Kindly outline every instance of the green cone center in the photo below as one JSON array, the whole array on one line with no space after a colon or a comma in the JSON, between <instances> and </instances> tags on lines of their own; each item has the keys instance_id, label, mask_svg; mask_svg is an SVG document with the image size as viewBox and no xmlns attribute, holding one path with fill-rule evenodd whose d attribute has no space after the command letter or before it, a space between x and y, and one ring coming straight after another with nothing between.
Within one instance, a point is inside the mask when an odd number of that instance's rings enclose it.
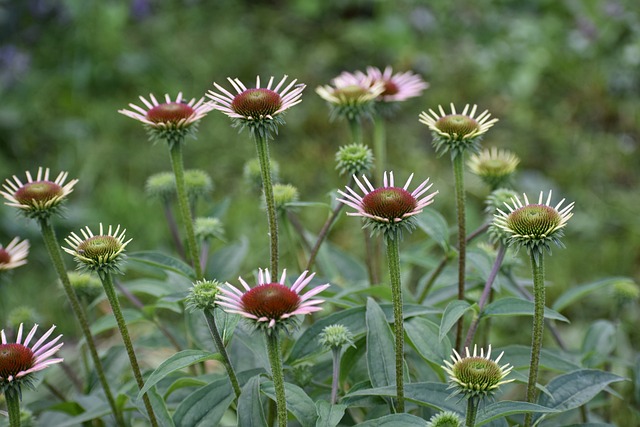
<instances>
[{"instance_id":1,"label":"green cone center","mask_svg":"<svg viewBox=\"0 0 640 427\"><path fill-rule=\"evenodd\" d=\"M87 239L78 245L77 252L85 258L94 259L104 259L104 257L109 257L119 252L122 246L121 242L113 236L107 236L95 236Z\"/></svg>"},{"instance_id":2,"label":"green cone center","mask_svg":"<svg viewBox=\"0 0 640 427\"><path fill-rule=\"evenodd\" d=\"M349 85L335 89L335 95L339 98L344 99L348 101L356 101L360 99L360 98L368 93L367 89L357 85Z\"/></svg>"},{"instance_id":3,"label":"green cone center","mask_svg":"<svg viewBox=\"0 0 640 427\"><path fill-rule=\"evenodd\" d=\"M155 123L176 123L183 119L187 119L195 113L195 109L184 103L171 102L158 105L149 110L146 115L149 120Z\"/></svg>"},{"instance_id":4,"label":"green cone center","mask_svg":"<svg viewBox=\"0 0 640 427\"><path fill-rule=\"evenodd\" d=\"M545 205L534 204L525 206L514 211L509 215L506 222L508 227L517 234L523 236L528 236L536 238L544 238L550 233L556 230L561 221L561 216L555 209L549 206Z\"/></svg>"},{"instance_id":5,"label":"green cone center","mask_svg":"<svg viewBox=\"0 0 640 427\"><path fill-rule=\"evenodd\" d=\"M375 216L387 219L391 221L395 219L402 219L405 215L410 213L416 209L417 203L416 199L407 191L401 188L393 187L379 188L369 193L363 197L362 203L364 212Z\"/></svg>"},{"instance_id":6,"label":"green cone center","mask_svg":"<svg viewBox=\"0 0 640 427\"><path fill-rule=\"evenodd\" d=\"M277 283L270 283L258 286L245 293L241 299L244 310L260 318L265 317L269 319L279 319L282 315L295 311L298 307L301 301L299 295L284 285Z\"/></svg>"},{"instance_id":7,"label":"green cone center","mask_svg":"<svg viewBox=\"0 0 640 427\"><path fill-rule=\"evenodd\" d=\"M239 115L249 118L261 118L275 114L282 107L282 99L278 93L269 89L263 88L249 89L237 95L233 100L231 104L231 109Z\"/></svg>"},{"instance_id":8,"label":"green cone center","mask_svg":"<svg viewBox=\"0 0 640 427\"><path fill-rule=\"evenodd\" d=\"M36 202L43 203L55 199L64 195L64 192L61 186L51 181L35 181L24 185L16 191L14 197L20 204L30 204Z\"/></svg>"},{"instance_id":9,"label":"green cone center","mask_svg":"<svg viewBox=\"0 0 640 427\"><path fill-rule=\"evenodd\" d=\"M448 115L441 118L436 122L435 126L442 132L446 134L460 136L464 136L470 134L475 131L479 130L479 126L477 122L468 116L456 114L454 115Z\"/></svg>"},{"instance_id":10,"label":"green cone center","mask_svg":"<svg viewBox=\"0 0 640 427\"><path fill-rule=\"evenodd\" d=\"M9 376L14 377L19 373L27 370L33 367L35 358L32 350L23 345L15 343L9 344L0 344L0 378L6 381Z\"/></svg>"},{"instance_id":11,"label":"green cone center","mask_svg":"<svg viewBox=\"0 0 640 427\"><path fill-rule=\"evenodd\" d=\"M500 367L494 361L480 357L469 357L459 361L454 365L453 372L459 381L469 387L475 390L487 390L491 388L501 380L503 376Z\"/></svg>"}]
</instances>

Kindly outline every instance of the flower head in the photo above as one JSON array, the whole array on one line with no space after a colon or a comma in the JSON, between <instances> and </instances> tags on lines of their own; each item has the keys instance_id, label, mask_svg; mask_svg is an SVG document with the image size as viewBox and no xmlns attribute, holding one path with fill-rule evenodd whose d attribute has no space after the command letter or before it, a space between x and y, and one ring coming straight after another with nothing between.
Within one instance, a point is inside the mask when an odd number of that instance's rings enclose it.
<instances>
[{"instance_id":1,"label":"flower head","mask_svg":"<svg viewBox=\"0 0 640 427\"><path fill-rule=\"evenodd\" d=\"M83 299L89 303L102 294L103 290L102 284L100 280L90 273L78 271L68 271L67 274L70 284L79 298Z\"/></svg>"},{"instance_id":2,"label":"flower head","mask_svg":"<svg viewBox=\"0 0 640 427\"><path fill-rule=\"evenodd\" d=\"M210 195L214 188L212 180L208 173L199 169L189 169L184 172L185 188L189 199L193 201L200 197ZM174 178L174 186L175 184L175 176Z\"/></svg>"},{"instance_id":3,"label":"flower head","mask_svg":"<svg viewBox=\"0 0 640 427\"><path fill-rule=\"evenodd\" d=\"M374 102L385 91L384 82L380 81L374 81L367 75L344 72L330 81L332 85L320 86L316 88L316 93L327 102L331 108L330 115L332 120L338 117L343 117L349 120L358 120L372 116L374 109Z\"/></svg>"},{"instance_id":4,"label":"flower head","mask_svg":"<svg viewBox=\"0 0 640 427\"><path fill-rule=\"evenodd\" d=\"M273 75L269 80L266 87L261 87L260 77L257 75L255 88L248 88L238 79L227 78L236 93L233 94L215 82L213 83L218 92L208 91L207 96L212 100L211 104L212 108L221 111L233 120L233 126L243 129L247 126L254 137L270 139L273 134L277 134L278 126L284 124L283 113L290 108L300 103L305 84L296 84L297 78L285 86L288 77L286 74L277 85L272 88L274 81Z\"/></svg>"},{"instance_id":5,"label":"flower head","mask_svg":"<svg viewBox=\"0 0 640 427\"><path fill-rule=\"evenodd\" d=\"M166 201L175 196L176 192L175 175L171 172L159 172L148 177L145 186L145 193L151 198L155 198Z\"/></svg>"},{"instance_id":6,"label":"flower head","mask_svg":"<svg viewBox=\"0 0 640 427\"><path fill-rule=\"evenodd\" d=\"M152 140L166 140L170 146L176 143L181 143L187 135L194 135L200 120L208 114L213 108L203 97L198 100L194 98L187 102L184 98L181 91L173 102L169 95L165 94L164 102L159 102L153 94L149 94L149 101L141 96L139 98L144 107L129 103L130 110L124 109L118 110L118 112L143 123L149 135Z\"/></svg>"},{"instance_id":7,"label":"flower head","mask_svg":"<svg viewBox=\"0 0 640 427\"><path fill-rule=\"evenodd\" d=\"M572 210L574 206L573 202L562 208L565 199L561 200L555 207L551 207L552 190L545 201L543 201L543 192L540 192L538 204L530 204L527 196L523 193L524 205L517 196L511 200L512 206L505 202L508 212L498 209L498 213L494 215L494 225L509 233L509 245L516 244L520 247L524 246L536 258L546 250L550 253L550 243L552 242L559 246L564 247L560 239L563 235L566 223L573 215Z\"/></svg>"},{"instance_id":8,"label":"flower head","mask_svg":"<svg viewBox=\"0 0 640 427\"><path fill-rule=\"evenodd\" d=\"M208 280L204 280L200 281L196 281L191 288L185 304L189 310L193 311L197 309L200 310L213 310L217 304L216 299L221 285L222 284L215 280L210 281Z\"/></svg>"},{"instance_id":9,"label":"flower head","mask_svg":"<svg viewBox=\"0 0 640 427\"><path fill-rule=\"evenodd\" d=\"M4 191L0 191L0 194L7 200L6 205L16 207L27 217L37 219L45 219L58 212L62 204L71 192L78 181L77 179L72 180L65 184L69 172L60 172L55 181L50 181L49 176L50 172L48 168L44 169L39 166L35 181L29 171L26 171L27 182L23 184L21 180L14 175L13 180L7 179L3 185Z\"/></svg>"},{"instance_id":10,"label":"flower head","mask_svg":"<svg viewBox=\"0 0 640 427\"><path fill-rule=\"evenodd\" d=\"M252 288L239 276L239 280L244 290L244 292L227 283L219 288L218 303L226 312L239 314L252 321L256 327L265 329L269 332L297 325L294 316L309 314L323 309L317 306L325 300L311 298L331 286L328 284L320 285L301 295L301 291L311 282L316 273L308 275L307 270L301 274L291 287L285 286L286 270L282 274L280 282L273 282L269 271L260 269L258 277L258 285Z\"/></svg>"},{"instance_id":11,"label":"flower head","mask_svg":"<svg viewBox=\"0 0 640 427\"><path fill-rule=\"evenodd\" d=\"M275 183L273 186L273 193L276 210L281 213L285 212L287 208L289 208L291 203L298 202L299 198L299 192L297 188L291 184L287 184ZM263 198L263 206L266 210L266 203Z\"/></svg>"},{"instance_id":12,"label":"flower head","mask_svg":"<svg viewBox=\"0 0 640 427\"><path fill-rule=\"evenodd\" d=\"M493 189L495 189L508 183L516 168L520 160L515 154L507 150L500 150L493 146L491 149L486 149L479 153L472 155L467 163L471 171L478 176L488 185Z\"/></svg>"},{"instance_id":13,"label":"flower head","mask_svg":"<svg viewBox=\"0 0 640 427\"><path fill-rule=\"evenodd\" d=\"M495 360L491 360L491 346L489 346L486 357L483 349L480 349L480 355L477 354L477 348L474 344L473 356L469 353L469 347L465 348L466 357L461 357L459 353L454 349L451 357L452 362L445 360L443 368L449 376L450 388L455 389L451 396L462 394L466 397L489 397L493 395L500 385L514 381L513 379L509 380L505 380L506 376L510 373L513 368L508 363L502 366L498 364L504 353L503 351Z\"/></svg>"},{"instance_id":14,"label":"flower head","mask_svg":"<svg viewBox=\"0 0 640 427\"><path fill-rule=\"evenodd\" d=\"M20 238L16 237L4 248L0 243L0 272L6 270L10 270L26 264L30 246L28 240L24 240L20 242Z\"/></svg>"},{"instance_id":15,"label":"flower head","mask_svg":"<svg viewBox=\"0 0 640 427\"><path fill-rule=\"evenodd\" d=\"M214 238L224 242L225 241L225 231L222 223L219 218L213 217L197 217L194 222L194 232L196 237L200 240L204 241L208 241Z\"/></svg>"},{"instance_id":16,"label":"flower head","mask_svg":"<svg viewBox=\"0 0 640 427\"><path fill-rule=\"evenodd\" d=\"M243 178L248 186L249 186L256 191L262 192L262 173L260 163L258 158L254 158L245 162L243 169ZM279 178L279 172L280 168L278 162L274 160L270 160L270 169L272 182L278 182Z\"/></svg>"},{"instance_id":17,"label":"flower head","mask_svg":"<svg viewBox=\"0 0 640 427\"><path fill-rule=\"evenodd\" d=\"M640 288L637 283L633 280L629 278L620 278L613 283L611 291L613 296L619 307L627 303L631 303L640 299Z\"/></svg>"},{"instance_id":18,"label":"flower head","mask_svg":"<svg viewBox=\"0 0 640 427\"><path fill-rule=\"evenodd\" d=\"M420 76L410 71L394 73L391 66L387 66L382 72L379 68L371 66L367 68L367 75L373 84L381 81L384 85L384 90L379 97L380 100L387 103L404 101L410 98L420 96L424 90L428 88L429 84L423 80Z\"/></svg>"},{"instance_id":19,"label":"flower head","mask_svg":"<svg viewBox=\"0 0 640 427\"><path fill-rule=\"evenodd\" d=\"M504 188L498 188L490 193L485 202L485 213L489 214L492 218L497 211L502 208L515 197L518 195L516 191ZM491 242L500 242L503 246L508 246L510 237L510 233L497 226L492 222L489 227L488 231Z\"/></svg>"},{"instance_id":20,"label":"flower head","mask_svg":"<svg viewBox=\"0 0 640 427\"><path fill-rule=\"evenodd\" d=\"M324 327L319 337L320 343L325 347L332 350L339 349L346 345L354 346L353 341L353 335L348 328L340 324L334 324Z\"/></svg>"},{"instance_id":21,"label":"flower head","mask_svg":"<svg viewBox=\"0 0 640 427\"><path fill-rule=\"evenodd\" d=\"M339 171L340 175L346 174L350 176L358 175L367 173L373 165L374 158L372 150L367 146L363 144L354 143L345 146L341 146L336 154L336 167Z\"/></svg>"},{"instance_id":22,"label":"flower head","mask_svg":"<svg viewBox=\"0 0 640 427\"><path fill-rule=\"evenodd\" d=\"M449 411L443 411L431 417L427 423L427 427L463 427L464 423L462 419L455 412Z\"/></svg>"},{"instance_id":23,"label":"flower head","mask_svg":"<svg viewBox=\"0 0 640 427\"><path fill-rule=\"evenodd\" d=\"M479 149L479 143L482 137L498 120L497 118L491 119L490 113L486 110L476 116L477 105L473 105L470 112L468 103L461 113L457 113L454 105L451 102L451 114L446 114L442 106L438 106L440 115L429 108L429 113L423 111L419 116L420 122L426 125L432 131L433 137L433 143L438 153L443 154L450 150L452 158L462 154L466 149L470 149L476 153Z\"/></svg>"},{"instance_id":24,"label":"flower head","mask_svg":"<svg viewBox=\"0 0 640 427\"><path fill-rule=\"evenodd\" d=\"M132 239L125 241L125 235L126 229L121 230L119 225L114 229L110 225L107 233L104 233L104 229L101 222L99 235L94 235L88 226L81 230L82 238L73 232L64 240L69 247L63 247L63 250L74 257L80 269L102 273L111 272L120 273L120 266L125 258L124 249Z\"/></svg>"},{"instance_id":25,"label":"flower head","mask_svg":"<svg viewBox=\"0 0 640 427\"><path fill-rule=\"evenodd\" d=\"M422 212L425 207L432 203L437 191L426 195L423 195L431 188L432 184L427 185L430 179L425 180L413 191L409 193L408 188L413 177L413 173L402 188L395 186L393 172L388 173L384 172L383 187L374 188L366 176L362 176L364 184L354 176L355 181L364 195L362 196L349 187L345 187L348 192L338 191L342 198L337 200L355 209L357 212L347 212L347 215L364 217L366 221L365 227L373 227L374 232L382 231L385 235L394 238L397 230L399 236L403 227L411 230L415 227L414 216Z\"/></svg>"},{"instance_id":26,"label":"flower head","mask_svg":"<svg viewBox=\"0 0 640 427\"><path fill-rule=\"evenodd\" d=\"M20 395L20 389L23 384L31 388L33 384L33 374L46 368L51 365L63 362L62 358L50 359L64 344L58 342L62 336L62 334L46 343L56 326L51 327L33 346L28 347L36 332L38 325L34 326L23 341L23 324L19 325L15 343L8 343L4 329L0 333L1 338L0 349L0 391L6 393L16 393Z\"/></svg>"}]
</instances>

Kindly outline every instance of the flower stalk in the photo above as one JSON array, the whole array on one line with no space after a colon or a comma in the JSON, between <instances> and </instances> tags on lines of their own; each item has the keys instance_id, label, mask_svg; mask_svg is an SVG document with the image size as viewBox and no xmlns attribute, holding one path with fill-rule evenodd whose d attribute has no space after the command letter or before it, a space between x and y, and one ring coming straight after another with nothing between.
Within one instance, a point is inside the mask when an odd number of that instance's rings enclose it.
<instances>
[{"instance_id":1,"label":"flower stalk","mask_svg":"<svg viewBox=\"0 0 640 427\"><path fill-rule=\"evenodd\" d=\"M263 136L259 133L255 133L255 138L256 148L261 170L266 207L267 211L270 242L270 269L273 275L277 277L278 271L278 266L279 256L278 249L279 245L278 240L278 231L277 216L273 190L273 185L271 177L270 157L269 152L268 142L267 138Z\"/></svg>"},{"instance_id":2,"label":"flower stalk","mask_svg":"<svg viewBox=\"0 0 640 427\"><path fill-rule=\"evenodd\" d=\"M227 352L223 341L217 326L215 320L212 310L208 309L204 309L203 312L209 329L217 349L221 355L223 364L226 370L237 398L241 395L241 389L236 374Z\"/></svg>"},{"instance_id":3,"label":"flower stalk","mask_svg":"<svg viewBox=\"0 0 640 427\"><path fill-rule=\"evenodd\" d=\"M277 331L273 331L265 330L265 336L267 345L268 355L272 372L272 378L274 385L276 399L277 417L278 427L287 427L287 413L286 398L284 384L284 376L280 352L280 346Z\"/></svg>"},{"instance_id":4,"label":"flower stalk","mask_svg":"<svg viewBox=\"0 0 640 427\"><path fill-rule=\"evenodd\" d=\"M452 157L455 185L458 233L458 291L457 296L458 300L464 300L465 294L466 251L466 221L465 200L464 177L464 163L463 154ZM461 318L458 322L456 329L456 335L455 348L460 349L462 338L463 319Z\"/></svg>"},{"instance_id":5,"label":"flower stalk","mask_svg":"<svg viewBox=\"0 0 640 427\"><path fill-rule=\"evenodd\" d=\"M544 279L544 252L539 252L536 257L532 252L531 256L534 296L534 313L532 334L531 357L528 383L527 388L526 401L530 403L534 403L536 399L536 387L542 343L544 327L545 290ZM526 413L524 427L530 427L532 424L532 413Z\"/></svg>"},{"instance_id":6,"label":"flower stalk","mask_svg":"<svg viewBox=\"0 0 640 427\"><path fill-rule=\"evenodd\" d=\"M398 238L396 231L395 236L390 233L386 236L387 255L390 277L394 318L395 346L396 364L395 362L396 376L396 385L397 411L403 413L405 408L403 366L404 368L404 336L403 313L402 290L401 283Z\"/></svg>"},{"instance_id":7,"label":"flower stalk","mask_svg":"<svg viewBox=\"0 0 640 427\"><path fill-rule=\"evenodd\" d=\"M467 401L467 409L465 421L465 425L468 427L474 427L477 413L478 405L480 398L470 397Z\"/></svg>"},{"instance_id":8,"label":"flower stalk","mask_svg":"<svg viewBox=\"0 0 640 427\"><path fill-rule=\"evenodd\" d=\"M20 427L21 425L20 397L19 392L11 390L13 391L4 394L7 406L7 409L9 417L9 423L10 427Z\"/></svg>"}]
</instances>

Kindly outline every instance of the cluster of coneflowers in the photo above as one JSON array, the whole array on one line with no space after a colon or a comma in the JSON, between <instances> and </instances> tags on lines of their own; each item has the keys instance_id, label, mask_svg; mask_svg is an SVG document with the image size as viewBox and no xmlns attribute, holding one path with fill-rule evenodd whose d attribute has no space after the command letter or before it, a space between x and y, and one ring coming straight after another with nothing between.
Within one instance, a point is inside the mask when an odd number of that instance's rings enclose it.
<instances>
[{"instance_id":1,"label":"cluster of coneflowers","mask_svg":"<svg viewBox=\"0 0 640 427\"><path fill-rule=\"evenodd\" d=\"M185 257L192 265L195 278L186 307L202 311L237 398L242 390L217 326L214 311L218 309L241 316L259 333L264 333L275 391L278 426L286 427L288 416L279 336L293 332L301 317L319 311L324 300L317 296L331 285L314 283L315 273L310 272L314 257L343 206L354 209L346 214L361 218L368 253L376 252L378 237L385 243L393 302L395 346L396 411L405 412L404 379L404 324L399 244L405 234L416 228L416 217L433 202L438 191L432 192L428 177L412 188L413 173L402 186L396 185L394 172L386 170L385 119L397 110L397 102L419 96L429 85L412 72L394 73L390 67L383 71L370 66L365 72L343 73L315 91L330 104L332 118L344 118L350 125L352 141L337 153L338 170L350 178L344 190L338 191L338 205L321 231L309 257L308 269L300 273L291 285L287 284L285 268L279 273L278 205L274 190L270 145L290 108L300 103L305 85L284 76L277 84L272 76L264 86L258 76L253 87L247 87L241 80L228 78L229 88L214 82L214 89L201 98L186 100L180 92L175 98L140 97L141 105L132 104L119 112L144 124L151 140L167 142L173 173L168 182L175 190L186 241ZM478 113L477 106L466 105L460 113L452 103L448 113L441 107L421 113L418 119L431 130L437 154L450 153L454 172L458 219L458 299L465 299L465 249L467 240L463 175L465 153L470 152L469 168L483 178L493 190L490 212L494 217L489 230L499 250L495 267L478 304L481 312L507 246L524 247L531 257L534 282L535 307L531 361L527 400L534 402L539 355L542 342L544 299L544 254L550 252L551 242L560 246L563 230L572 213L573 204L551 203L551 193L532 204L524 194L523 200L506 186L519 160L510 152L494 149L480 151L480 141L497 121L487 110ZM270 253L269 268L260 269L253 279L238 278L240 287L205 278L200 246L208 239L221 236L219 224L210 219L195 225L182 154L186 137L194 137L199 123L213 109L228 115L234 127L248 130L256 147L267 218ZM67 181L68 173L63 171L52 181L49 169L39 168L35 176L26 171L26 182L14 176L6 181L0 194L23 215L38 222L44 242L86 340L99 379L117 425L124 425L124 414L114 400L82 308L62 260L61 248L75 259L80 270L97 275L106 294L122 338L138 388L143 390L144 382L120 304L112 275L121 273L128 240L122 227L100 225L97 233L87 226L69 235L62 247L57 240L52 221L79 180ZM454 357L443 366L455 394L467 398L466 424L473 427L480 400L492 396L513 368L498 364L503 354L491 360L491 348L469 351L475 330L471 327L463 347L461 320L458 324ZM5 394L12 426L19 425L20 385L31 385L34 373L63 360L50 358L61 346L57 338L46 343L53 327L30 348L36 325L23 341L21 325L14 343L8 343L3 330L0 348L0 390ZM340 324L324 329L320 341L334 353L334 381L331 400L337 402L339 390L336 380L341 348L353 344L353 336ZM28 242L15 239L5 248L0 246L0 273L24 265L28 251ZM373 150L363 144L363 121L372 120L376 126ZM460 422L456 414L444 413L430 420L431 425L454 425ZM144 392L142 396L150 425L159 425L149 395ZM372 257L367 259L372 284L382 283Z\"/></svg>"}]
</instances>

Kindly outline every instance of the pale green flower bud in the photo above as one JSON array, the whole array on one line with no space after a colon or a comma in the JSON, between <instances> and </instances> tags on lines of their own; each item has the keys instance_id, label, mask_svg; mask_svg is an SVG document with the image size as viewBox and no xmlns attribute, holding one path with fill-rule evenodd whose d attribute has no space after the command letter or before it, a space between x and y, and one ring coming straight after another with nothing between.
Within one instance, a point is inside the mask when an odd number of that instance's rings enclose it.
<instances>
[{"instance_id":1,"label":"pale green flower bud","mask_svg":"<svg viewBox=\"0 0 640 427\"><path fill-rule=\"evenodd\" d=\"M353 335L348 328L340 324L335 324L327 326L323 329L319 337L319 341L324 347L332 349L339 349L345 345L353 346Z\"/></svg>"},{"instance_id":2,"label":"pale green flower bud","mask_svg":"<svg viewBox=\"0 0 640 427\"><path fill-rule=\"evenodd\" d=\"M194 282L186 301L186 306L189 310L193 311L197 309L202 310L213 310L216 306L216 298L220 284L218 281L214 280L210 281L206 280Z\"/></svg>"},{"instance_id":3,"label":"pale green flower bud","mask_svg":"<svg viewBox=\"0 0 640 427\"><path fill-rule=\"evenodd\" d=\"M340 147L335 157L337 163L336 167L341 175L353 176L354 175L358 176L369 172L373 165L374 159L372 150L364 144L359 144L355 143Z\"/></svg>"}]
</instances>

